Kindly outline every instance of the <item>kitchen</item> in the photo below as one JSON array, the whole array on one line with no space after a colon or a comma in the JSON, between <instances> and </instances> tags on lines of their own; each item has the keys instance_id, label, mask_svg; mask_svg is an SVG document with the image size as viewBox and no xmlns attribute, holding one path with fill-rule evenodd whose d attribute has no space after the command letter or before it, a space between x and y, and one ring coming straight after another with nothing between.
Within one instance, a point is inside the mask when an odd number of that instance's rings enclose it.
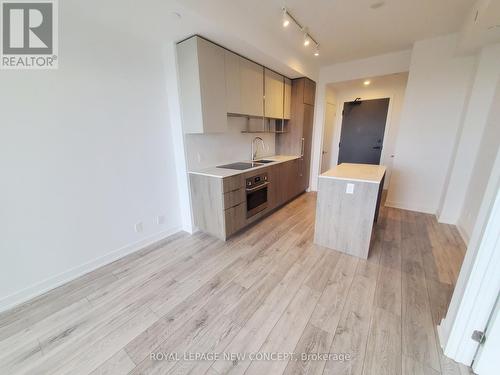
<instances>
[{"instance_id":1,"label":"kitchen","mask_svg":"<svg viewBox=\"0 0 500 375\"><path fill-rule=\"evenodd\" d=\"M290 79L228 50L199 36L194 36L178 44L181 100L187 141L187 154L196 154L201 149L214 150L209 146L203 145L204 138L215 133L242 132L226 140L228 144L243 136L248 143L243 144L243 160L233 159L234 156L222 155L216 165L199 167L200 162L190 160L195 166L189 165L191 195L195 226L223 240L307 190L309 184L313 119L315 95L315 83L308 78Z\"/></svg>"}]
</instances>

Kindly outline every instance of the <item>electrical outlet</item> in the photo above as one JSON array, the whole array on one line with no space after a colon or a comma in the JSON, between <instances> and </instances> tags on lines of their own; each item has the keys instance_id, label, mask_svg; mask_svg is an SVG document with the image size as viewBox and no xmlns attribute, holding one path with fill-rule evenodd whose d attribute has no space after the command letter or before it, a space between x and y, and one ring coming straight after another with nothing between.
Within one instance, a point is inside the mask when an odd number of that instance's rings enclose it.
<instances>
[{"instance_id":1,"label":"electrical outlet","mask_svg":"<svg viewBox=\"0 0 500 375\"><path fill-rule=\"evenodd\" d=\"M346 194L352 194L354 193L354 189L355 185L352 183L347 183L346 188Z\"/></svg>"},{"instance_id":2,"label":"electrical outlet","mask_svg":"<svg viewBox=\"0 0 500 375\"><path fill-rule=\"evenodd\" d=\"M139 222L135 224L135 230L138 234L139 233L143 231L143 223L141 222Z\"/></svg>"},{"instance_id":3,"label":"electrical outlet","mask_svg":"<svg viewBox=\"0 0 500 375\"><path fill-rule=\"evenodd\" d=\"M159 215L157 218L157 224L160 225L164 224L165 222L165 216L163 215Z\"/></svg>"}]
</instances>

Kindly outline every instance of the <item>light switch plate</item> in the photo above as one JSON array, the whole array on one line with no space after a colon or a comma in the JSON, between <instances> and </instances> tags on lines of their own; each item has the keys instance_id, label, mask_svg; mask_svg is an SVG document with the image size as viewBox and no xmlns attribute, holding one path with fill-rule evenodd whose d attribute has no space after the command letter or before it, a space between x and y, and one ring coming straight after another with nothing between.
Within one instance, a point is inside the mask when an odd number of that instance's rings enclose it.
<instances>
[{"instance_id":1,"label":"light switch plate","mask_svg":"<svg viewBox=\"0 0 500 375\"><path fill-rule=\"evenodd\" d=\"M353 194L354 192L354 186L356 186L352 183L347 183L346 188L346 194Z\"/></svg>"}]
</instances>

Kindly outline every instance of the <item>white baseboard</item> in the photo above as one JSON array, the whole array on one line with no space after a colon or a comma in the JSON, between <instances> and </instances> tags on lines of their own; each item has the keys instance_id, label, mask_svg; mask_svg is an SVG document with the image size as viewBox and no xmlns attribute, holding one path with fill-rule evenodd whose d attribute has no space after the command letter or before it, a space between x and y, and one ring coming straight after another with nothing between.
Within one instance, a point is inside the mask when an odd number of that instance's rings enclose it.
<instances>
[{"instance_id":1,"label":"white baseboard","mask_svg":"<svg viewBox=\"0 0 500 375\"><path fill-rule=\"evenodd\" d=\"M456 226L457 229L460 235L466 246L468 246L470 238L466 232L460 224L461 223L457 223Z\"/></svg>"},{"instance_id":2,"label":"white baseboard","mask_svg":"<svg viewBox=\"0 0 500 375\"><path fill-rule=\"evenodd\" d=\"M444 332L444 319L442 319L436 328L438 339L438 343L443 350L444 350L446 342L445 338L449 335L447 335Z\"/></svg>"},{"instance_id":3,"label":"white baseboard","mask_svg":"<svg viewBox=\"0 0 500 375\"><path fill-rule=\"evenodd\" d=\"M403 203L391 201L385 201L385 206L389 207L394 208L412 211L435 215L435 212L425 208L421 207L416 207L407 205Z\"/></svg>"},{"instance_id":4,"label":"white baseboard","mask_svg":"<svg viewBox=\"0 0 500 375\"><path fill-rule=\"evenodd\" d=\"M141 249L180 231L181 227L175 227L170 229L154 234L134 243L126 245L118 249L108 253L91 261L49 278L13 294L7 296L0 299L0 312L10 309L31 299L39 296L51 290L75 279L83 275Z\"/></svg>"}]
</instances>

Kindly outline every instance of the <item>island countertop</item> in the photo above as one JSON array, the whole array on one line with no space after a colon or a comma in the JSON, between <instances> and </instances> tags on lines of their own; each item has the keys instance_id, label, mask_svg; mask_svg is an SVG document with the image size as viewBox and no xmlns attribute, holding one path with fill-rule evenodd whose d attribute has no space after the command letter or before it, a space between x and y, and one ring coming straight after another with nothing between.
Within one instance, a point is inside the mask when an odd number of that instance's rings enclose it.
<instances>
[{"instance_id":1,"label":"island countertop","mask_svg":"<svg viewBox=\"0 0 500 375\"><path fill-rule=\"evenodd\" d=\"M341 180L345 180L358 181L372 183L380 183L386 171L386 167L381 165L361 164L347 163L343 163L323 173L318 177L323 178L329 178Z\"/></svg>"}]
</instances>

